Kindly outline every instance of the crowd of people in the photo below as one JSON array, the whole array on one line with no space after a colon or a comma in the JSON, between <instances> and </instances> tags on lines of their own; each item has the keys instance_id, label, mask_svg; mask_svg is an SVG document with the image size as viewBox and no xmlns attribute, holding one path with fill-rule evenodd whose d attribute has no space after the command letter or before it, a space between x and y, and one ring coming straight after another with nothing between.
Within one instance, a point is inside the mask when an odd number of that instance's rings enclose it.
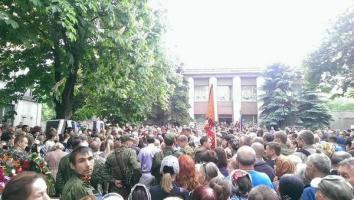
<instances>
[{"instance_id":1,"label":"crowd of people","mask_svg":"<svg viewBox=\"0 0 354 200\"><path fill-rule=\"evenodd\" d=\"M295 128L287 128L279 130L250 127L239 130L238 126L221 124L216 127L216 148L212 148L211 139L204 132L202 127L194 126L189 127L127 126L111 126L100 132L84 129L77 133L68 128L64 134L58 134L54 128L44 131L39 127L20 126L16 127L5 125L0 129L1 140L0 153L2 154L0 180L3 186L1 200L44 200L53 198L69 200L114 199L147 200L179 199L188 200L326 200L352 200L354 183L354 130L336 131L327 129L313 131ZM33 170L33 165L25 166L26 161L31 161L35 159L38 167ZM5 160L15 162L15 165L4 165ZM13 166L17 170L7 170ZM40 170L47 166L48 170Z\"/></svg>"}]
</instances>

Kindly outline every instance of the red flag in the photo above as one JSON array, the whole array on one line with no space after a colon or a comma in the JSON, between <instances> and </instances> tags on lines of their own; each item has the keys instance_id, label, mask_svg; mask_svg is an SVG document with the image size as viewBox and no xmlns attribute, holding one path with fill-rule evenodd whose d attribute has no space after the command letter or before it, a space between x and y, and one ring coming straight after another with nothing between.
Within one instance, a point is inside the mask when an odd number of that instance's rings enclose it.
<instances>
[{"instance_id":1,"label":"red flag","mask_svg":"<svg viewBox=\"0 0 354 200\"><path fill-rule=\"evenodd\" d=\"M216 145L216 135L214 131L212 130L215 125L215 113L214 102L213 85L210 86L209 94L208 107L207 118L208 122L205 126L204 129L208 137L210 138L212 146L211 144L211 149L215 149Z\"/></svg>"}]
</instances>

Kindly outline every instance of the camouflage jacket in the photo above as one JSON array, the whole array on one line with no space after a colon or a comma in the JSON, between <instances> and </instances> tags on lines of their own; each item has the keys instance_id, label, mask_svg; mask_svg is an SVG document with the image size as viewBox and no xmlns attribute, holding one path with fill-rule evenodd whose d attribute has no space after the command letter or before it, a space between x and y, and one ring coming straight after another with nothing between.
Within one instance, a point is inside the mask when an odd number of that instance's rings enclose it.
<instances>
[{"instance_id":1,"label":"camouflage jacket","mask_svg":"<svg viewBox=\"0 0 354 200\"><path fill-rule=\"evenodd\" d=\"M64 187L64 186L69 179L76 176L76 174L74 170L70 167L69 154L68 154L63 157L62 158L59 163L57 175L56 177L55 188L57 195L61 194ZM95 160L92 176L91 183L94 186L96 186L103 183L101 175L102 171L102 165L104 165L100 162L96 162Z\"/></svg>"},{"instance_id":2,"label":"camouflage jacket","mask_svg":"<svg viewBox=\"0 0 354 200\"><path fill-rule=\"evenodd\" d=\"M80 178L79 179L75 173L75 176L71 177L66 183L62 191L61 200L78 200L88 195L93 195L94 193L94 189L90 184L83 182Z\"/></svg>"},{"instance_id":3,"label":"camouflage jacket","mask_svg":"<svg viewBox=\"0 0 354 200\"><path fill-rule=\"evenodd\" d=\"M188 145L189 146L187 146L183 148L182 147L180 151L184 154L186 154L192 157L193 159L194 157L194 149Z\"/></svg>"},{"instance_id":4,"label":"camouflage jacket","mask_svg":"<svg viewBox=\"0 0 354 200\"><path fill-rule=\"evenodd\" d=\"M65 184L70 178L75 176L75 172L71 169L70 164L69 158L69 154L68 154L61 158L61 159L59 163L58 170L56 177L55 187L57 195L61 194L64 186Z\"/></svg>"},{"instance_id":5,"label":"camouflage jacket","mask_svg":"<svg viewBox=\"0 0 354 200\"><path fill-rule=\"evenodd\" d=\"M128 183L124 183L130 178L132 179L132 184L137 183L141 175L140 169L141 165L138 160L136 153L133 149L123 146L116 150L108 156L103 168L103 177L105 182L109 182L109 192L115 192L122 194L122 190L126 190L130 191L130 188L126 188ZM120 189L116 187L114 183L117 180L121 180L125 186L124 188Z\"/></svg>"},{"instance_id":6,"label":"camouflage jacket","mask_svg":"<svg viewBox=\"0 0 354 200\"><path fill-rule=\"evenodd\" d=\"M15 160L30 160L30 156L29 153L23 150L15 148L13 148L8 151L10 152L8 152L11 157Z\"/></svg>"}]
</instances>

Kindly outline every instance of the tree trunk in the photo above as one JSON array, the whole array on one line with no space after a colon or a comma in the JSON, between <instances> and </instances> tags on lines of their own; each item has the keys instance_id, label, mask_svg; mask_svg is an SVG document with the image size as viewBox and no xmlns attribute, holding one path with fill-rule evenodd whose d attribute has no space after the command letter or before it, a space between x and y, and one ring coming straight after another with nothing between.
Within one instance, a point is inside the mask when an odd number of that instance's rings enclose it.
<instances>
[{"instance_id":1,"label":"tree trunk","mask_svg":"<svg viewBox=\"0 0 354 200\"><path fill-rule=\"evenodd\" d=\"M70 72L67 78L66 79L64 89L62 92L60 101L54 99L55 104L56 118L59 119L70 119L72 116L74 93L74 88L77 81L77 74L79 67L79 58L78 54L74 53L72 53L74 61L73 65L68 67ZM56 81L60 80L58 79L56 78ZM57 71L55 74L57 75Z\"/></svg>"},{"instance_id":2,"label":"tree trunk","mask_svg":"<svg viewBox=\"0 0 354 200\"><path fill-rule=\"evenodd\" d=\"M60 57L59 45L60 43L59 37L55 39L54 48L54 57L55 75L55 79L57 83L65 77L65 85L61 95L61 100L54 99L55 104L56 118L59 119L70 119L73 113L74 91L75 86L77 81L77 75L80 65L80 61L83 50L80 45L80 38L86 38L85 36L81 36L86 32L82 32L76 27L79 33L79 35L76 42L72 43L69 42L66 37L63 38L65 47L66 47L67 53L71 55L73 59L73 63L69 63L67 67L68 71L68 75L61 72L63 68Z\"/></svg>"}]
</instances>

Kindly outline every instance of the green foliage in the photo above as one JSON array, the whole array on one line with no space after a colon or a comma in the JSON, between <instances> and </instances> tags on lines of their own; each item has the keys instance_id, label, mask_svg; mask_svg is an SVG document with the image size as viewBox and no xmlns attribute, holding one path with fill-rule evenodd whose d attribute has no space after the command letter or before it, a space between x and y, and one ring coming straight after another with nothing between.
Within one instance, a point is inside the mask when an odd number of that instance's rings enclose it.
<instances>
[{"instance_id":1,"label":"green foliage","mask_svg":"<svg viewBox=\"0 0 354 200\"><path fill-rule=\"evenodd\" d=\"M156 104L166 109L171 93L171 86L167 80L168 73L173 73L165 59L160 43L160 37L163 32L164 28L159 19L163 13L151 10L146 1L137 0L127 1L88 0L84 1L78 0L8 0L0 2L0 79L7 82L6 88L0 91L1 100L7 103L18 100L28 88L32 89L35 99L44 102L53 102L57 118L87 119L95 115L110 121L133 122L143 121Z\"/></svg>"},{"instance_id":2,"label":"green foliage","mask_svg":"<svg viewBox=\"0 0 354 200\"><path fill-rule=\"evenodd\" d=\"M42 104L42 121L49 121L47 120L55 119L55 111L52 105L48 104L49 103L46 103Z\"/></svg>"},{"instance_id":3,"label":"green foliage","mask_svg":"<svg viewBox=\"0 0 354 200\"><path fill-rule=\"evenodd\" d=\"M283 128L286 126L293 125L296 123L296 117L297 107L296 109L297 100L296 96L292 87L296 78L296 74L292 71L286 66L282 64L274 64L269 66L264 73L265 82L262 89L265 93L262 97L263 104L261 108L260 120L262 124L268 127Z\"/></svg>"},{"instance_id":4,"label":"green foliage","mask_svg":"<svg viewBox=\"0 0 354 200\"><path fill-rule=\"evenodd\" d=\"M164 109L160 106L155 106L151 114L148 119L147 123L152 123L152 122L163 125L169 123L180 125L186 125L192 120L189 114L188 110L190 106L188 102L188 83L179 72L174 76L170 76L168 80L171 85L173 85L173 93L170 99L168 107Z\"/></svg>"},{"instance_id":5,"label":"green foliage","mask_svg":"<svg viewBox=\"0 0 354 200\"><path fill-rule=\"evenodd\" d=\"M341 99L335 99L327 102L326 104L330 111L354 111L354 102L349 100L350 99L343 99L339 98Z\"/></svg>"},{"instance_id":6,"label":"green foliage","mask_svg":"<svg viewBox=\"0 0 354 200\"><path fill-rule=\"evenodd\" d=\"M262 98L263 102L261 116L260 114L261 123L267 127L283 128L286 126L296 125L311 129L315 129L327 127L332 119L328 109L323 101L319 99L318 95L313 91L303 88L301 74L289 69L287 66L280 64L275 64L268 67L264 73L265 83L263 86L263 90L265 93Z\"/></svg>"},{"instance_id":7,"label":"green foliage","mask_svg":"<svg viewBox=\"0 0 354 200\"><path fill-rule=\"evenodd\" d=\"M332 117L329 113L329 110L325 103L319 99L318 95L314 92L309 90L304 90L301 94L298 105L298 114L297 114L300 120L300 121L299 125L308 129L314 130L328 127L330 124L331 119L332 121Z\"/></svg>"},{"instance_id":8,"label":"green foliage","mask_svg":"<svg viewBox=\"0 0 354 200\"><path fill-rule=\"evenodd\" d=\"M354 54L354 7L342 15L336 22L334 26L330 29L320 48L313 52L304 63L307 69L306 79L311 89L318 88L325 92L331 92L335 96L345 96L348 90L354 87L354 62L353 58Z\"/></svg>"},{"instance_id":9,"label":"green foliage","mask_svg":"<svg viewBox=\"0 0 354 200\"><path fill-rule=\"evenodd\" d=\"M183 80L175 84L175 91L171 98L170 105L170 122L175 124L184 125L188 125L188 123L192 120L189 114L188 108L189 109L190 108L188 95L188 83L184 78L180 77L180 78L175 80Z\"/></svg>"}]
</instances>

